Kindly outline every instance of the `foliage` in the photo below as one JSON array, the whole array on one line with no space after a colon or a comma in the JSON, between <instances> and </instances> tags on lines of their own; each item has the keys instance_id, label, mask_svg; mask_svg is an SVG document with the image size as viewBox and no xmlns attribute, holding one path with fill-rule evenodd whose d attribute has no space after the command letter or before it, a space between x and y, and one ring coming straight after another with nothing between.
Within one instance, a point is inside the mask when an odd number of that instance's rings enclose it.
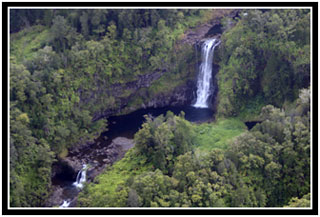
<instances>
[{"instance_id":1,"label":"foliage","mask_svg":"<svg viewBox=\"0 0 320 217\"><path fill-rule=\"evenodd\" d=\"M11 42L10 46L10 52L11 56L15 56L17 59L17 61L21 63L27 60L32 58L34 52L40 49L45 45L48 35L48 30L43 26L37 25L31 27L27 29L25 29L15 34L11 34L10 37ZM13 44L12 41L13 41L15 42Z\"/></svg>"},{"instance_id":2,"label":"foliage","mask_svg":"<svg viewBox=\"0 0 320 217\"><path fill-rule=\"evenodd\" d=\"M246 17L243 12L233 28L225 27L227 29L223 34L221 38L222 42L217 55L216 60L221 67L218 74L219 96L219 100L218 111L220 116L235 116L244 111L248 102L253 101L258 97L263 104L272 104L279 107L282 106L285 100L292 101L298 97L298 90L302 88L307 88L310 84L310 11L305 9L293 10L270 10L263 12L259 10L248 10ZM302 25L306 26L303 30Z\"/></svg>"},{"instance_id":3,"label":"foliage","mask_svg":"<svg viewBox=\"0 0 320 217\"><path fill-rule=\"evenodd\" d=\"M310 121L308 112L311 106L306 99L301 105L302 99L306 95L302 94L308 90L303 90L295 104L295 108L291 111L285 112L270 105L263 108L261 112L261 117L264 121L253 128L250 133L243 134L237 138L227 152L230 157L236 159L235 163L238 169L247 177L246 182L254 186L259 186L266 191L266 195L268 199L267 206L277 206L287 204L290 198L296 196L302 196L310 191ZM304 115L300 114L302 104L307 107Z\"/></svg>"},{"instance_id":4,"label":"foliage","mask_svg":"<svg viewBox=\"0 0 320 217\"><path fill-rule=\"evenodd\" d=\"M172 112L169 111L165 117L161 115L154 119L151 117L145 116L146 120L143 124L141 129L135 135L136 149L138 154L142 155L147 157L148 161L151 162L154 167L170 173L172 169L172 163L176 156L180 155L190 150L193 143L194 135L193 129L190 123L183 119L183 114L180 115L180 117L174 116Z\"/></svg>"},{"instance_id":5,"label":"foliage","mask_svg":"<svg viewBox=\"0 0 320 217\"><path fill-rule=\"evenodd\" d=\"M195 145L200 151L205 152L215 148L225 149L232 139L233 138L239 135L245 131L246 127L243 123L237 119L230 118L228 119L223 119L219 120L214 124L210 123L206 123L199 125L195 125Z\"/></svg>"},{"instance_id":6,"label":"foliage","mask_svg":"<svg viewBox=\"0 0 320 217\"><path fill-rule=\"evenodd\" d=\"M121 85L126 86L128 82L137 80L140 75L148 74L154 71L166 71L164 80L168 80L170 74L174 71L177 82L182 78L186 78L190 71L184 71L187 66L183 67L175 62L184 60L185 49L181 47L177 49L176 42L186 29L208 18L212 11L208 10L204 13L199 10L164 10L156 9L152 10L136 9L129 10L79 9L66 10L36 9L10 9L10 38L10 161L10 182L11 206L43 206L50 192L51 182L51 165L53 160L65 157L68 153L68 149L87 142L95 138L106 129L106 121L101 118L106 110L115 110L120 107L122 93L118 93L114 90ZM150 98L157 93L150 90L148 94ZM179 55L175 55L174 49L179 50ZM43 152L47 153L42 156L34 156ZM189 60L191 55L190 49L187 54ZM175 82L171 89L180 84ZM134 91L130 90L129 96L133 95ZM43 163L42 157L47 157ZM161 140L161 135L156 136ZM161 87L163 91L168 89Z\"/></svg>"},{"instance_id":7,"label":"foliage","mask_svg":"<svg viewBox=\"0 0 320 217\"><path fill-rule=\"evenodd\" d=\"M50 147L46 140L42 139L43 138L38 139L33 136L31 131L28 127L30 122L28 115L15 107L10 107L10 130L11 134L10 141L10 189L11 195L10 200L10 204L17 207L34 206L40 206L49 195L51 179L51 165L54 160L54 154L50 149Z\"/></svg>"},{"instance_id":8,"label":"foliage","mask_svg":"<svg viewBox=\"0 0 320 217\"><path fill-rule=\"evenodd\" d=\"M303 89L290 110L285 111L270 105L263 107L260 116L262 122L249 131L244 132L242 123L236 119L226 120L220 120L212 126L205 124L194 126L187 123L181 116L177 117L170 113L156 118L146 117L146 121L135 137L136 145L129 154L134 154L135 158L129 160L127 156L121 160L132 164L123 164L122 170L117 164L97 178L99 184L90 185L89 191L81 193L79 201L86 201L85 206L148 207L282 207L289 203L289 206L309 206L310 178L310 127L309 123L310 97L308 89ZM209 129L213 131L237 132L241 134L223 142L227 144L222 150L215 145L209 146L203 142L205 152L199 152L194 150L201 147L194 146L195 141L199 140L199 130ZM140 168L145 168L134 174L129 172L131 168L137 165L136 161L142 158ZM189 148L177 152L173 151L182 144L186 144ZM115 174L122 181L113 182ZM114 191L104 191L111 188L111 184ZM114 175L108 171L117 171ZM179 121L183 126L176 125ZM114 198L113 200L105 198Z\"/></svg>"},{"instance_id":9,"label":"foliage","mask_svg":"<svg viewBox=\"0 0 320 217\"><path fill-rule=\"evenodd\" d=\"M310 207L311 203L310 202L310 193L307 194L303 196L303 197L299 199L296 197L292 198L289 202L288 206L284 206L287 207Z\"/></svg>"},{"instance_id":10,"label":"foliage","mask_svg":"<svg viewBox=\"0 0 320 217\"><path fill-rule=\"evenodd\" d=\"M130 194L129 189L124 186L130 177L138 175L145 171L149 171L152 165L146 163L146 156L137 156L134 149L130 149L123 158L114 164L109 168L102 174L95 178L94 182L87 185L85 185L84 189L79 194L78 204L83 207L90 206L98 207L115 206L127 206L126 201L122 199L122 197L127 198Z\"/></svg>"},{"instance_id":11,"label":"foliage","mask_svg":"<svg viewBox=\"0 0 320 217\"><path fill-rule=\"evenodd\" d=\"M270 10L263 13L259 10L249 10L247 16L242 15L236 24L226 22L225 31L221 37L222 43L215 60L221 67L218 75L219 95L218 111L220 116L241 116L236 119L218 119L216 124L193 125L184 119L182 114L178 117L169 112L166 116L148 117L135 137L136 145L124 158L109 168L92 183L86 186L79 196L79 206L110 207L141 206L164 207L231 207L296 206L306 206L310 189L310 89L306 89L310 83L310 63L309 9L292 10ZM107 122L101 118L106 110L118 110L124 98L129 97L129 105L136 109L145 101L159 94L169 93L195 75L191 67L195 60L191 46L178 44L178 40L184 37L183 32L210 18L212 10L173 9L91 10L18 10L12 9L10 28L10 204L14 207L43 206L50 193L52 162L68 154L68 149L96 138L106 128ZM122 92L117 90L146 75L161 71L161 78L135 92L128 88ZM258 119L262 121L250 131L244 131L244 125L238 120L257 119L257 111L262 108Z\"/></svg>"}]
</instances>

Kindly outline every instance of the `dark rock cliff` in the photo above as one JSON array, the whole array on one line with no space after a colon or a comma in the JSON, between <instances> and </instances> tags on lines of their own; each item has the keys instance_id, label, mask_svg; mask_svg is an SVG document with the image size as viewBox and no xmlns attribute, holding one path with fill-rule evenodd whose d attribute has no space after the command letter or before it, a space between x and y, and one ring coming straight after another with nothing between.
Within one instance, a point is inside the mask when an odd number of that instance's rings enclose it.
<instances>
[{"instance_id":1,"label":"dark rock cliff","mask_svg":"<svg viewBox=\"0 0 320 217\"><path fill-rule=\"evenodd\" d=\"M200 46L201 42L204 38L213 36L218 37L221 32L221 21L224 16L233 17L237 15L238 10L226 10L222 13L196 28L186 31L182 40L178 41L174 51L177 57L177 63L171 63L171 67L166 66L162 69L155 70L155 71L138 76L135 80L123 84L119 83L115 84L108 88L101 86L89 96L80 98L82 103L91 103L94 96L102 93L111 96L115 99L115 106L102 112L96 112L94 116L93 121L113 115L126 114L142 108L155 108L169 106L178 106L191 104L195 97L197 78L197 72L200 61ZM72 169L73 173L77 173L81 168L83 163L94 162L95 165L88 171L89 182L104 169L106 165L110 165L118 159L122 157L126 151L120 148L121 144L114 142L110 145L100 150L89 151L94 142L82 141L73 150L69 150L69 155L64 159L60 159L61 163L65 164ZM48 206L57 206L61 201L63 190L60 185L53 185L52 194L47 203ZM170 81L170 73L179 73L185 75L180 79ZM102 152L98 155L104 155L103 163L100 163L92 158L98 154L94 152ZM53 172L52 176L55 176L61 172L59 167L53 167ZM217 93L217 88L211 99L213 109L215 106L214 99ZM160 80L169 81L174 84L167 88L166 83ZM215 64L213 73L217 73L219 67ZM212 81L216 84L216 79Z\"/></svg>"},{"instance_id":2,"label":"dark rock cliff","mask_svg":"<svg viewBox=\"0 0 320 217\"><path fill-rule=\"evenodd\" d=\"M128 103L130 98L134 97L138 90L142 88L148 88L153 82L157 80L163 75L166 70L164 69L162 70L158 70L154 72L147 74L138 76L138 78L134 81L133 81L123 84L118 83L113 85L107 90L107 94L113 96L117 101L118 106L116 108L108 109L101 113L96 113L93 119L93 121L97 120L101 118L107 117L111 115L118 114L126 107ZM127 96L123 96L125 92L131 93Z\"/></svg>"},{"instance_id":3,"label":"dark rock cliff","mask_svg":"<svg viewBox=\"0 0 320 217\"><path fill-rule=\"evenodd\" d=\"M215 10L211 19L207 22L185 32L184 37L175 44L177 44L174 51L175 53L185 66L181 68L166 65L163 69L159 69L149 73L138 76L137 80L122 84L114 84L106 90L107 95L114 97L115 101L115 106L102 112L95 113L93 121L113 115L126 114L142 108L173 106L178 106L190 104L195 97L197 74L198 67L200 63L200 43L204 38L213 36L218 37L222 33L221 22L224 17L228 17L232 18L237 16L239 10ZM157 92L153 92L149 91L155 83L162 78L167 76L175 70L179 73L183 72L185 75L183 82L177 82L176 86L170 89L169 91L164 88Z\"/></svg>"}]
</instances>

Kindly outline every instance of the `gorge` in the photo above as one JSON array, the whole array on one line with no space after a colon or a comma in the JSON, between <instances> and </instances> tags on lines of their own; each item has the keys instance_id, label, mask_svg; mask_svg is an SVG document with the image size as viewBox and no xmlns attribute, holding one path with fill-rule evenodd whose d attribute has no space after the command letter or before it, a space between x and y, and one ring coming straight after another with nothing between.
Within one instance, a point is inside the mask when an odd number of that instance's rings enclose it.
<instances>
[{"instance_id":1,"label":"gorge","mask_svg":"<svg viewBox=\"0 0 320 217\"><path fill-rule=\"evenodd\" d=\"M85 9L11 10L10 21L10 139L9 145L10 169L10 207L50 207L54 208L87 207L276 207L296 205L296 200L306 205L310 199L310 105L310 18L310 11L306 9L263 10L257 9L192 9L186 8L172 9Z\"/></svg>"},{"instance_id":2,"label":"gorge","mask_svg":"<svg viewBox=\"0 0 320 217\"><path fill-rule=\"evenodd\" d=\"M133 139L135 133L140 129L142 124L145 120L143 115L148 115L151 117L156 117L160 115L164 115L169 111L173 112L175 115L179 115L183 111L185 115L185 119L191 122L201 123L211 121L213 120L213 109L209 107L208 99L213 93L212 69L214 50L221 42L214 38L212 39L207 39L203 42L201 52L202 60L198 70L196 103L191 106L187 105L176 107L166 107L143 109L135 111L126 115L118 116L112 116L108 118L108 131L104 132L100 137L100 143L93 144L89 149L96 151L97 150L102 150L112 143L113 139L121 138ZM108 155L101 154L97 155L95 154L91 155L92 151L86 149L79 151L77 158L80 159L84 159L88 158L87 155L90 155L91 161L85 162L91 165L95 165L94 161L99 163L93 167L93 169L99 169L94 167L102 167L108 159ZM76 180L72 185L74 186L79 190L83 189L83 185L86 181L86 175L87 165L83 163L83 167L79 171L77 175ZM71 202L75 203L73 198L77 195L74 193L73 197L63 201L59 208L64 208L69 207ZM67 186L63 186L63 188L70 189L67 182ZM64 194L64 196L70 196L70 194ZM108 138L106 140L102 138ZM91 177L92 180L95 177Z\"/></svg>"},{"instance_id":3,"label":"gorge","mask_svg":"<svg viewBox=\"0 0 320 217\"><path fill-rule=\"evenodd\" d=\"M56 207L58 200L63 201L59 208L64 208L75 205L77 192L81 190L86 179L86 164L90 165L89 176L89 181L92 181L96 175L106 167L106 162L111 166L115 160L119 160L124 153L116 153L117 157L110 158L105 152L112 143L114 139L121 138L133 139L134 135L139 129L145 120L143 115L149 115L153 117L164 115L169 111L177 115L184 111L186 120L197 123L212 121L214 114L213 102L208 102L214 100L213 93L216 88L213 83L213 64L214 50L221 42L216 38L209 38L201 39L199 41L193 42L195 48L193 56L197 56L199 44L201 55L201 63L195 62L196 80L189 83L197 84L197 86L188 90L182 89L182 98L181 102L173 93L170 93L174 96L173 100L178 102L177 106L166 106L162 107L154 104L155 108L149 108L139 109L126 115L114 116L108 117L108 131L102 133L98 139L94 143L89 146L85 146L74 152L71 150L69 155L63 161L67 163L69 167L73 168L74 172L79 171L76 177L76 181L70 187L70 182L58 177L64 177L63 170L59 172L58 176L53 177L53 183L60 183L63 190L59 195L53 195L48 205ZM160 74L156 73L138 81L140 88L151 85L151 83L163 76L163 72ZM129 88L137 84L125 84ZM116 88L112 90L116 93L120 91ZM166 102L170 105L174 105L174 102ZM210 26L209 32L214 32ZM190 94L193 92L196 88L196 94ZM104 116L109 114L104 112ZM163 103L167 100L161 100ZM206 32L203 36L207 36ZM77 190L73 189L73 185ZM79 167L83 164L82 168Z\"/></svg>"}]
</instances>

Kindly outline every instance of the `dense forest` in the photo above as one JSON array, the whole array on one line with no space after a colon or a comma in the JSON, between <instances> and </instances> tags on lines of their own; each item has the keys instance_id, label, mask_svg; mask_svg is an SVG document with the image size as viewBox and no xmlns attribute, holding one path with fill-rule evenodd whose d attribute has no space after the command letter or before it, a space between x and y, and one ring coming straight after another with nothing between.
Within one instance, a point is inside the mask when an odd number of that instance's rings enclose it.
<instances>
[{"instance_id":1,"label":"dense forest","mask_svg":"<svg viewBox=\"0 0 320 217\"><path fill-rule=\"evenodd\" d=\"M196 49L193 44L180 42L186 37L186 32L215 20L221 21L223 33L218 36L221 42L212 61L220 68L215 77L218 91L215 101L215 121L201 124L187 121L183 112L178 116L169 111L157 117L145 115L145 121L134 137L135 145L123 158L104 170L94 181L85 185L78 197L77 206L84 207L302 207L310 207L310 9L238 10L235 17L228 16L234 10L203 9L56 9L10 9L10 207L43 207L52 192L52 164L66 157L70 149L98 138L100 134L108 129L107 116L128 113L143 107L149 101L159 96L169 96L178 86L196 78L198 61L195 55ZM151 75L156 75L154 81L138 86L128 85ZM246 129L244 121L254 121L258 122L251 130Z\"/></svg>"}]
</instances>

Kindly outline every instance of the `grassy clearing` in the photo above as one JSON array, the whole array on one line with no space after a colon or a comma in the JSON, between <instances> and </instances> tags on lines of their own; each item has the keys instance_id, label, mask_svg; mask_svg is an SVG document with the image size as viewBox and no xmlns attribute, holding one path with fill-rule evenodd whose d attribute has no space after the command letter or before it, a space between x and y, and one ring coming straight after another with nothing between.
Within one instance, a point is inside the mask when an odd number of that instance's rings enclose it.
<instances>
[{"instance_id":1,"label":"grassy clearing","mask_svg":"<svg viewBox=\"0 0 320 217\"><path fill-rule=\"evenodd\" d=\"M49 30L47 29L43 26L33 26L31 27L23 30L17 33L13 34L10 35L10 50L12 55L16 56L17 59L20 63L21 61L30 59L36 51L43 47L47 41L49 36Z\"/></svg>"},{"instance_id":2,"label":"grassy clearing","mask_svg":"<svg viewBox=\"0 0 320 217\"><path fill-rule=\"evenodd\" d=\"M238 119L234 118L230 118L228 119L223 119L219 120L215 123L205 123L200 125L196 125L195 128L196 136L195 140L196 148L197 150L202 152L209 151L213 149L225 149L232 139L237 136L246 131L246 127L244 123Z\"/></svg>"}]
</instances>

